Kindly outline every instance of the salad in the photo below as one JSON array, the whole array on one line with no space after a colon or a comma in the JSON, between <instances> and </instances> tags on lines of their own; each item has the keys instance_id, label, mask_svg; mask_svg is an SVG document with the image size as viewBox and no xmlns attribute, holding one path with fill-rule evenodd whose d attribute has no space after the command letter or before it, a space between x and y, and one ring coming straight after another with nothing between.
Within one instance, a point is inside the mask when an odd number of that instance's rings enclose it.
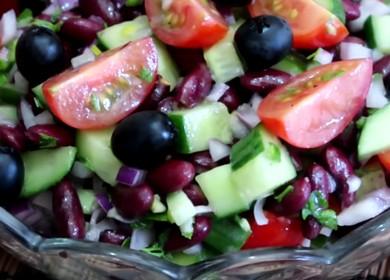
<instances>
[{"instance_id":1,"label":"salad","mask_svg":"<svg viewBox=\"0 0 390 280\"><path fill-rule=\"evenodd\" d=\"M1 0L0 8L0 202L3 207L43 236L68 238L107 243L151 254L178 264L188 265L225 253L264 247L322 247L345 234L360 224L386 211L390 206L390 190L386 181L390 167L390 132L386 128L390 118L390 3L380 0L77 0L29 1Z\"/></svg>"}]
</instances>

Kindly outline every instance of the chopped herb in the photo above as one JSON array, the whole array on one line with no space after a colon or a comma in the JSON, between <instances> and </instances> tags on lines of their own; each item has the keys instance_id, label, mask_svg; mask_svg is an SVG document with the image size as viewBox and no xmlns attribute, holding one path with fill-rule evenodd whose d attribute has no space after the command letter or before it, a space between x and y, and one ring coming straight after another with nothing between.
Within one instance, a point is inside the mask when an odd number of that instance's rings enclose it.
<instances>
[{"instance_id":1,"label":"chopped herb","mask_svg":"<svg viewBox=\"0 0 390 280\"><path fill-rule=\"evenodd\" d=\"M131 238L127 238L122 242L121 247L128 248L130 247Z\"/></svg>"},{"instance_id":2,"label":"chopped herb","mask_svg":"<svg viewBox=\"0 0 390 280\"><path fill-rule=\"evenodd\" d=\"M301 213L303 220L306 220L309 216L313 216L320 224L334 230L337 229L337 216L334 210L328 209L328 202L322 192L318 191L313 191L310 196L309 200L304 208Z\"/></svg>"},{"instance_id":3,"label":"chopped herb","mask_svg":"<svg viewBox=\"0 0 390 280\"><path fill-rule=\"evenodd\" d=\"M280 162L281 158L281 152L279 147L273 143L269 143L269 145L266 150L265 153L266 157L271 160L276 162Z\"/></svg>"},{"instance_id":4,"label":"chopped herb","mask_svg":"<svg viewBox=\"0 0 390 280\"><path fill-rule=\"evenodd\" d=\"M160 258L164 257L165 253L162 247L159 243L158 244L157 242L152 245L148 247L141 250L142 251L146 253Z\"/></svg>"},{"instance_id":5,"label":"chopped herb","mask_svg":"<svg viewBox=\"0 0 390 280\"><path fill-rule=\"evenodd\" d=\"M129 7L133 7L141 5L143 2L143 0L126 0L125 5L125 6Z\"/></svg>"},{"instance_id":6,"label":"chopped herb","mask_svg":"<svg viewBox=\"0 0 390 280\"><path fill-rule=\"evenodd\" d=\"M9 62L15 62L16 58L16 51L17 41L16 39L7 44L8 52L8 56L7 58Z\"/></svg>"},{"instance_id":7,"label":"chopped herb","mask_svg":"<svg viewBox=\"0 0 390 280\"><path fill-rule=\"evenodd\" d=\"M323 235L319 235L318 237L311 241L311 247L314 248L323 248L327 243L329 239L329 238Z\"/></svg>"},{"instance_id":8,"label":"chopped herb","mask_svg":"<svg viewBox=\"0 0 390 280\"><path fill-rule=\"evenodd\" d=\"M148 68L144 67L142 67L139 73L139 77L143 80L149 83L153 81L153 74Z\"/></svg>"},{"instance_id":9,"label":"chopped herb","mask_svg":"<svg viewBox=\"0 0 390 280\"><path fill-rule=\"evenodd\" d=\"M292 185L290 185L286 187L282 192L275 196L274 195L275 200L277 200L280 204L286 196L294 190L292 189L294 189Z\"/></svg>"},{"instance_id":10,"label":"chopped herb","mask_svg":"<svg viewBox=\"0 0 390 280\"><path fill-rule=\"evenodd\" d=\"M99 56L102 52L96 45L92 45L90 48L90 49L95 56Z\"/></svg>"},{"instance_id":11,"label":"chopped herb","mask_svg":"<svg viewBox=\"0 0 390 280\"><path fill-rule=\"evenodd\" d=\"M54 24L48 21L39 19L34 19L34 22L33 20L32 25L34 25L46 28L51 30L55 32L58 32L60 29L60 25L58 24Z\"/></svg>"},{"instance_id":12,"label":"chopped herb","mask_svg":"<svg viewBox=\"0 0 390 280\"><path fill-rule=\"evenodd\" d=\"M8 77L4 74L0 74L0 85L3 85L7 83L8 81Z\"/></svg>"},{"instance_id":13,"label":"chopped herb","mask_svg":"<svg viewBox=\"0 0 390 280\"><path fill-rule=\"evenodd\" d=\"M62 13L61 9L56 9L51 16L50 21L54 23L55 22L58 20Z\"/></svg>"},{"instance_id":14,"label":"chopped herb","mask_svg":"<svg viewBox=\"0 0 390 280\"><path fill-rule=\"evenodd\" d=\"M9 68L11 63L9 63L9 61L1 59L0 60L0 71L7 71Z\"/></svg>"},{"instance_id":15,"label":"chopped herb","mask_svg":"<svg viewBox=\"0 0 390 280\"><path fill-rule=\"evenodd\" d=\"M91 100L90 100L92 108L95 112L100 112L102 108L101 107L100 101L97 95L96 94L92 94L91 96Z\"/></svg>"},{"instance_id":16,"label":"chopped herb","mask_svg":"<svg viewBox=\"0 0 390 280\"><path fill-rule=\"evenodd\" d=\"M41 148L52 148L57 146L57 140L51 136L44 134L40 134L40 140L39 144Z\"/></svg>"},{"instance_id":17,"label":"chopped herb","mask_svg":"<svg viewBox=\"0 0 390 280\"><path fill-rule=\"evenodd\" d=\"M164 213L159 213L153 214L153 213L146 216L145 219L150 221L165 222L169 222L168 216L166 212Z\"/></svg>"},{"instance_id":18,"label":"chopped herb","mask_svg":"<svg viewBox=\"0 0 390 280\"><path fill-rule=\"evenodd\" d=\"M150 220L142 219L143 220L139 220L130 224L131 228L134 229L148 229L152 227L153 223L154 222Z\"/></svg>"},{"instance_id":19,"label":"chopped herb","mask_svg":"<svg viewBox=\"0 0 390 280\"><path fill-rule=\"evenodd\" d=\"M340 77L343 75L344 75L345 71L342 69L337 69L339 70L331 71L327 72L322 75L322 81L329 81L335 78Z\"/></svg>"},{"instance_id":20,"label":"chopped herb","mask_svg":"<svg viewBox=\"0 0 390 280\"><path fill-rule=\"evenodd\" d=\"M34 20L32 11L29 9L24 9L20 15L19 15L17 20L18 22L18 27L20 28L25 27L31 24L33 20Z\"/></svg>"},{"instance_id":21,"label":"chopped herb","mask_svg":"<svg viewBox=\"0 0 390 280\"><path fill-rule=\"evenodd\" d=\"M362 129L366 122L367 119L368 118L363 116L359 118L356 122L356 127L360 130Z\"/></svg>"}]
</instances>

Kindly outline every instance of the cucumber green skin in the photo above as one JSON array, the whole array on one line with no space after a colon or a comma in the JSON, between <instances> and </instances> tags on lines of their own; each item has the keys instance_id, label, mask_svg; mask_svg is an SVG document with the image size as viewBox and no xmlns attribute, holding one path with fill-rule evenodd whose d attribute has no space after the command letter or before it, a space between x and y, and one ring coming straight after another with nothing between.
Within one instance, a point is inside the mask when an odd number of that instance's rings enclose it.
<instances>
[{"instance_id":1,"label":"cucumber green skin","mask_svg":"<svg viewBox=\"0 0 390 280\"><path fill-rule=\"evenodd\" d=\"M364 161L369 159L373 156L390 149L390 130L386 129L388 122L390 118L390 104L389 104L367 117L367 118L361 132L358 143L358 157L360 161Z\"/></svg>"},{"instance_id":2,"label":"cucumber green skin","mask_svg":"<svg viewBox=\"0 0 390 280\"><path fill-rule=\"evenodd\" d=\"M78 131L76 137L76 144L79 158L84 162L87 167L93 171L105 182L113 186L116 185L116 177L122 164L113 154L111 148L111 138L114 128L108 128L103 130Z\"/></svg>"},{"instance_id":3,"label":"cucumber green skin","mask_svg":"<svg viewBox=\"0 0 390 280\"><path fill-rule=\"evenodd\" d=\"M389 30L390 22L390 15L375 16L371 15L366 21L364 25L364 31L366 36L366 40L370 48L376 48L384 54L390 54L390 28Z\"/></svg>"},{"instance_id":4,"label":"cucumber green skin","mask_svg":"<svg viewBox=\"0 0 390 280\"><path fill-rule=\"evenodd\" d=\"M308 65L304 58L303 58L296 54L290 54L285 57L285 58L275 65L270 68L278 70L291 74L289 75L297 75L305 71L306 71Z\"/></svg>"},{"instance_id":5,"label":"cucumber green skin","mask_svg":"<svg viewBox=\"0 0 390 280\"><path fill-rule=\"evenodd\" d=\"M180 226L184 224L194 217L196 213L195 207L191 201L186 194L182 191L176 191L178 192L169 193L167 196L166 201L168 209L168 215L169 219L173 221L176 225Z\"/></svg>"},{"instance_id":6,"label":"cucumber green skin","mask_svg":"<svg viewBox=\"0 0 390 280\"><path fill-rule=\"evenodd\" d=\"M152 31L146 16L139 16L133 20L114 25L103 30L98 33L98 37L100 44L106 49L111 49L119 47L132 41L135 41L143 38L152 36ZM177 84L180 77L178 69L173 60L170 56L165 46L158 40L154 38L154 42L158 52L158 73L170 86L171 90L173 90Z\"/></svg>"},{"instance_id":7,"label":"cucumber green skin","mask_svg":"<svg viewBox=\"0 0 390 280\"><path fill-rule=\"evenodd\" d=\"M250 203L259 198L268 196L270 194L277 188L295 178L297 174L290 157L286 149L274 135L270 134L263 126L259 126L253 129L259 129L264 147L264 151L259 153L256 157L251 157L251 159L238 169L233 170L232 175L232 179L240 194L246 199L247 203ZM272 145L278 147L280 154L280 160L274 160L267 157L267 149Z\"/></svg>"},{"instance_id":8,"label":"cucumber green skin","mask_svg":"<svg viewBox=\"0 0 390 280\"><path fill-rule=\"evenodd\" d=\"M91 190L82 189L78 189L77 192L83 212L86 215L90 215L96 207L97 205L96 199L95 192Z\"/></svg>"},{"instance_id":9,"label":"cucumber green skin","mask_svg":"<svg viewBox=\"0 0 390 280\"><path fill-rule=\"evenodd\" d=\"M209 202L209 204L218 218L221 218L245 211L249 209L249 203L244 199L232 181L231 176L232 173L230 164L220 166L199 175L195 179L199 185Z\"/></svg>"},{"instance_id":10,"label":"cucumber green skin","mask_svg":"<svg viewBox=\"0 0 390 280\"><path fill-rule=\"evenodd\" d=\"M24 198L30 197L46 190L61 181L70 171L75 160L76 154L76 148L70 146L68 147L63 147L55 149L45 149L27 152L21 155L22 157L25 169L25 177L24 182L20 196Z\"/></svg>"},{"instance_id":11,"label":"cucumber green skin","mask_svg":"<svg viewBox=\"0 0 390 280\"><path fill-rule=\"evenodd\" d=\"M9 121L12 123L18 123L19 119L18 114L18 110L16 106L12 105L4 104L5 105L0 105L0 116L4 119Z\"/></svg>"},{"instance_id":12,"label":"cucumber green skin","mask_svg":"<svg viewBox=\"0 0 390 280\"><path fill-rule=\"evenodd\" d=\"M230 119L228 110L224 104L217 102L212 102L210 103L204 103L199 105L194 108L174 111L169 113L168 116L175 126L177 130L177 151L186 154L207 150L209 144L209 140L214 139L218 140L226 144L230 144L232 141L232 132L230 126Z\"/></svg>"},{"instance_id":13,"label":"cucumber green skin","mask_svg":"<svg viewBox=\"0 0 390 280\"><path fill-rule=\"evenodd\" d=\"M13 85L11 84L3 84L5 85L0 85L0 101L7 103L14 104L18 104L24 93L22 92Z\"/></svg>"},{"instance_id":14,"label":"cucumber green skin","mask_svg":"<svg viewBox=\"0 0 390 280\"><path fill-rule=\"evenodd\" d=\"M37 85L36 87L32 88L32 91L37 99L38 99L39 102L42 107L46 107L47 105L46 101L43 94L43 90L42 88L43 84L39 84L41 85Z\"/></svg>"},{"instance_id":15,"label":"cucumber green skin","mask_svg":"<svg viewBox=\"0 0 390 280\"><path fill-rule=\"evenodd\" d=\"M342 1L343 0L315 0L316 2L325 8L338 18L344 25L346 21L346 20L344 7Z\"/></svg>"}]
</instances>

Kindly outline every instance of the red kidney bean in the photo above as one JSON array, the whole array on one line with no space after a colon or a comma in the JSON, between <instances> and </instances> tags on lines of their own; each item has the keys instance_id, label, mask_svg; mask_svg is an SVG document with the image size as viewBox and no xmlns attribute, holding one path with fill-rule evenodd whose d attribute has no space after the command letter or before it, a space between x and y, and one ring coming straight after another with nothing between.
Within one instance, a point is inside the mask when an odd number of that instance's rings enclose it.
<instances>
[{"instance_id":1,"label":"red kidney bean","mask_svg":"<svg viewBox=\"0 0 390 280\"><path fill-rule=\"evenodd\" d=\"M352 124L348 125L346 129L335 139L335 143L344 150L350 152L354 151L356 149L357 145L357 137L358 131L356 126L355 123L350 123Z\"/></svg>"},{"instance_id":2,"label":"red kidney bean","mask_svg":"<svg viewBox=\"0 0 390 280\"><path fill-rule=\"evenodd\" d=\"M100 233L99 241L105 243L107 243L115 245L121 245L129 236L123 232L115 230L106 230Z\"/></svg>"},{"instance_id":3,"label":"red kidney bean","mask_svg":"<svg viewBox=\"0 0 390 280\"><path fill-rule=\"evenodd\" d=\"M195 167L196 172L197 174L202 173L216 167L216 163L212 160L210 153L207 151L203 151L205 152L201 152L195 153L190 155L189 159L193 164Z\"/></svg>"},{"instance_id":4,"label":"red kidney bean","mask_svg":"<svg viewBox=\"0 0 390 280\"><path fill-rule=\"evenodd\" d=\"M79 0L79 7L81 11L84 16L88 16L93 15L101 17L108 25L112 25L120 22L121 20L121 16L119 12L116 8L114 4L109 0Z\"/></svg>"},{"instance_id":5,"label":"red kidney bean","mask_svg":"<svg viewBox=\"0 0 390 280\"><path fill-rule=\"evenodd\" d=\"M380 73L384 75L382 76L387 76L390 72L390 55L388 55L383 57L374 63L373 69L374 73Z\"/></svg>"},{"instance_id":6,"label":"red kidney bean","mask_svg":"<svg viewBox=\"0 0 390 280\"><path fill-rule=\"evenodd\" d=\"M169 84L168 84L161 79L159 79L156 83L154 88L153 90L143 103L141 109L139 110L149 110L156 109L161 101L168 96L170 92L170 88Z\"/></svg>"},{"instance_id":7,"label":"red kidney bean","mask_svg":"<svg viewBox=\"0 0 390 280\"><path fill-rule=\"evenodd\" d=\"M208 203L208 201L204 194L198 185L194 184L188 184L190 185L186 186L183 190L195 206L200 205L207 205Z\"/></svg>"},{"instance_id":8,"label":"red kidney bean","mask_svg":"<svg viewBox=\"0 0 390 280\"><path fill-rule=\"evenodd\" d=\"M194 229L193 235L191 239L188 239L182 236L178 228L175 228L169 233L168 238L164 246L165 251L176 251L186 249L200 243L207 237L211 230L212 225L211 218L203 216L199 216L195 218Z\"/></svg>"},{"instance_id":9,"label":"red kidney bean","mask_svg":"<svg viewBox=\"0 0 390 280\"><path fill-rule=\"evenodd\" d=\"M182 105L186 107L191 108L202 102L209 93L211 88L212 82L212 78L210 72L205 64L201 64L190 73L182 81L176 88L176 98Z\"/></svg>"},{"instance_id":10,"label":"red kidney bean","mask_svg":"<svg viewBox=\"0 0 390 280\"><path fill-rule=\"evenodd\" d=\"M290 80L291 75L282 71L271 69L267 69L260 72L251 73L247 73L240 78L241 86L248 90L261 93L262 94L266 94L275 88L279 86L284 84Z\"/></svg>"},{"instance_id":11,"label":"red kidney bean","mask_svg":"<svg viewBox=\"0 0 390 280\"><path fill-rule=\"evenodd\" d=\"M331 146L325 149L325 161L329 170L334 177L341 182L346 182L346 181L350 176L354 175L354 172L353 167L347 156L340 150L334 147Z\"/></svg>"},{"instance_id":12,"label":"red kidney bean","mask_svg":"<svg viewBox=\"0 0 390 280\"><path fill-rule=\"evenodd\" d=\"M24 133L24 128L20 125L19 125L15 127L4 126L0 126L0 141L3 145L14 148L16 150L20 152L25 150L27 141L26 137Z\"/></svg>"},{"instance_id":13,"label":"red kidney bean","mask_svg":"<svg viewBox=\"0 0 390 280\"><path fill-rule=\"evenodd\" d=\"M78 18L72 17L74 18L70 18L64 22L61 28L61 34L62 34L69 39L84 45L88 45L92 43L96 38L97 32L104 29L104 25L95 21L87 19L82 18Z\"/></svg>"},{"instance_id":14,"label":"red kidney bean","mask_svg":"<svg viewBox=\"0 0 390 280\"><path fill-rule=\"evenodd\" d=\"M54 124L46 124L44 125L36 125L29 128L25 133L27 138L34 144L40 146L44 145L45 146L53 147L64 146L70 146L74 145L74 133L68 129L58 125ZM46 142L48 137L53 141L49 143Z\"/></svg>"},{"instance_id":15,"label":"red kidney bean","mask_svg":"<svg viewBox=\"0 0 390 280\"><path fill-rule=\"evenodd\" d=\"M205 62L203 55L203 51L200 49L187 49L171 47L169 45L168 49L172 57L176 63L183 77L184 76L190 74L197 66Z\"/></svg>"},{"instance_id":16,"label":"red kidney bean","mask_svg":"<svg viewBox=\"0 0 390 280\"><path fill-rule=\"evenodd\" d=\"M178 102L174 97L170 96L163 99L159 102L157 106L157 110L163 113L168 113L178 108L179 106Z\"/></svg>"},{"instance_id":17,"label":"red kidney bean","mask_svg":"<svg viewBox=\"0 0 390 280\"><path fill-rule=\"evenodd\" d=\"M319 235L321 230L321 226L316 219L312 217L308 217L302 224L302 229L304 237L311 240L315 239Z\"/></svg>"},{"instance_id":18,"label":"red kidney bean","mask_svg":"<svg viewBox=\"0 0 390 280\"><path fill-rule=\"evenodd\" d=\"M348 20L352 20L356 19L360 17L360 10L359 8L360 4L355 1L351 0L342 0L347 21Z\"/></svg>"},{"instance_id":19,"label":"red kidney bean","mask_svg":"<svg viewBox=\"0 0 390 280\"><path fill-rule=\"evenodd\" d=\"M76 190L71 182L67 180L64 180L53 189L53 211L58 232L62 237L68 237L74 239L83 239L85 235L85 222L83 213L81 205Z\"/></svg>"},{"instance_id":20,"label":"red kidney bean","mask_svg":"<svg viewBox=\"0 0 390 280\"><path fill-rule=\"evenodd\" d=\"M335 180L328 171L321 166L315 163L313 165L309 167L308 172L308 176L310 180L312 188L312 190L315 190L320 191L324 194L327 199L329 195L329 193L331 193L336 189L337 185Z\"/></svg>"},{"instance_id":21,"label":"red kidney bean","mask_svg":"<svg viewBox=\"0 0 390 280\"><path fill-rule=\"evenodd\" d=\"M302 209L303 209L309 199L312 187L310 183L310 181L306 176L305 178L301 178L297 180L293 183L293 191L286 195L286 196L282 201L281 203L285 213L293 214L297 213Z\"/></svg>"},{"instance_id":22,"label":"red kidney bean","mask_svg":"<svg viewBox=\"0 0 390 280\"><path fill-rule=\"evenodd\" d=\"M68 11L61 13L61 14L58 19L58 21L63 22L64 22L71 18L80 18L81 16L75 13L70 11Z\"/></svg>"},{"instance_id":23,"label":"red kidney bean","mask_svg":"<svg viewBox=\"0 0 390 280\"><path fill-rule=\"evenodd\" d=\"M226 105L227 109L228 107L229 112L231 112L237 109L241 103L239 98L235 89L231 87L229 87L229 88L223 95L219 100L219 102L221 102Z\"/></svg>"},{"instance_id":24,"label":"red kidney bean","mask_svg":"<svg viewBox=\"0 0 390 280\"><path fill-rule=\"evenodd\" d=\"M142 184L134 187L131 187L122 185L118 185L113 189L112 194L112 201L117 210L119 214L126 218L131 219L141 217L147 214L151 207L154 199L154 194L150 186L146 184Z\"/></svg>"},{"instance_id":25,"label":"red kidney bean","mask_svg":"<svg viewBox=\"0 0 390 280\"><path fill-rule=\"evenodd\" d=\"M124 0L110 0L113 2L114 6L117 10L119 10L124 6L126 1Z\"/></svg>"},{"instance_id":26,"label":"red kidney bean","mask_svg":"<svg viewBox=\"0 0 390 280\"><path fill-rule=\"evenodd\" d=\"M289 149L289 154L291 159L294 166L297 171L302 171L303 169L303 164L302 160L299 155L299 154L296 150L292 149Z\"/></svg>"},{"instance_id":27,"label":"red kidney bean","mask_svg":"<svg viewBox=\"0 0 390 280\"><path fill-rule=\"evenodd\" d=\"M155 188L161 192L166 193L174 192L181 190L190 183L194 179L195 173L195 168L190 162L179 160L172 159L167 161L158 167L148 173L147 181Z\"/></svg>"}]
</instances>

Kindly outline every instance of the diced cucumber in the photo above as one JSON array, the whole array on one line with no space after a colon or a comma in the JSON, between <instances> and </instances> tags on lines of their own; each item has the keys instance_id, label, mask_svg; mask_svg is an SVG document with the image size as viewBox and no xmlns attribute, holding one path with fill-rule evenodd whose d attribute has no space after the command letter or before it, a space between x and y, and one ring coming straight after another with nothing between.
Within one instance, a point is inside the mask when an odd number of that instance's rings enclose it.
<instances>
[{"instance_id":1,"label":"diced cucumber","mask_svg":"<svg viewBox=\"0 0 390 280\"><path fill-rule=\"evenodd\" d=\"M365 195L380 188L387 185L384 171L381 165L378 161L373 161L364 166L356 171L357 175L361 178L362 183L359 189L357 190L356 195L358 200L362 199Z\"/></svg>"},{"instance_id":2,"label":"diced cucumber","mask_svg":"<svg viewBox=\"0 0 390 280\"><path fill-rule=\"evenodd\" d=\"M343 23L347 22L346 21L344 6L343 5L342 0L316 0L314 1L325 8L338 18Z\"/></svg>"},{"instance_id":3,"label":"diced cucumber","mask_svg":"<svg viewBox=\"0 0 390 280\"><path fill-rule=\"evenodd\" d=\"M97 35L99 42L107 49L113 49L119 47L133 41L152 36L152 31L149 24L147 16L140 16L132 20L113 25L99 32Z\"/></svg>"},{"instance_id":4,"label":"diced cucumber","mask_svg":"<svg viewBox=\"0 0 390 280\"><path fill-rule=\"evenodd\" d=\"M6 103L10 103L15 104L19 103L20 99L26 94L20 90L21 89L16 88L16 86L12 84L2 84L4 85L0 85L0 101L2 101Z\"/></svg>"},{"instance_id":5,"label":"diced cucumber","mask_svg":"<svg viewBox=\"0 0 390 280\"><path fill-rule=\"evenodd\" d=\"M231 80L244 74L244 69L240 59L236 51L234 44L234 35L236 30L240 24L236 24L235 26L231 26L229 30L224 39L220 41L204 51L204 57L208 66L211 71L213 77L216 82L224 83Z\"/></svg>"},{"instance_id":6,"label":"diced cucumber","mask_svg":"<svg viewBox=\"0 0 390 280\"><path fill-rule=\"evenodd\" d=\"M296 75L306 71L307 67L307 63L304 57L302 57L297 54L293 53L288 55L285 58L275 65L271 67L271 68L282 71L288 73L292 75Z\"/></svg>"},{"instance_id":7,"label":"diced cucumber","mask_svg":"<svg viewBox=\"0 0 390 280\"><path fill-rule=\"evenodd\" d=\"M217 250L222 253L225 253L239 251L246 241L251 234L251 230L247 228L243 227L239 217L234 218L214 219L213 222L211 231L207 237L204 242L211 247Z\"/></svg>"},{"instance_id":8,"label":"diced cucumber","mask_svg":"<svg viewBox=\"0 0 390 280\"><path fill-rule=\"evenodd\" d=\"M182 266L188 266L199 262L203 260L202 254L201 256L200 254L192 255L186 254L182 252L175 252L167 255L167 260L175 264Z\"/></svg>"},{"instance_id":9,"label":"diced cucumber","mask_svg":"<svg viewBox=\"0 0 390 280\"><path fill-rule=\"evenodd\" d=\"M83 213L86 215L90 215L96 207L97 205L95 193L94 191L85 189L78 189L77 191L81 206L82 206Z\"/></svg>"},{"instance_id":10,"label":"diced cucumber","mask_svg":"<svg viewBox=\"0 0 390 280\"><path fill-rule=\"evenodd\" d=\"M46 107L46 101L44 97L42 88L43 84L39 84L41 85L38 85L33 88L32 87L32 91L40 104L42 107Z\"/></svg>"},{"instance_id":11,"label":"diced cucumber","mask_svg":"<svg viewBox=\"0 0 390 280\"><path fill-rule=\"evenodd\" d=\"M167 210L165 205L161 202L161 200L160 196L156 194L155 196L154 194L154 199L151 208L151 212L155 214L162 213L163 213Z\"/></svg>"},{"instance_id":12,"label":"diced cucumber","mask_svg":"<svg viewBox=\"0 0 390 280\"><path fill-rule=\"evenodd\" d=\"M249 203L244 199L243 199L235 186L232 181L231 177L231 173L232 173L230 164L217 167L211 170L198 175L195 179L199 185L209 202L209 204L213 210L216 216L220 218L228 216L237 213L243 212L249 208Z\"/></svg>"},{"instance_id":13,"label":"diced cucumber","mask_svg":"<svg viewBox=\"0 0 390 280\"><path fill-rule=\"evenodd\" d=\"M386 129L388 122L390 118L390 103L383 108L378 110L374 113L367 117L361 132L358 143L358 157L360 161L364 161L379 153L390 149L390 130Z\"/></svg>"},{"instance_id":14,"label":"diced cucumber","mask_svg":"<svg viewBox=\"0 0 390 280\"><path fill-rule=\"evenodd\" d=\"M2 104L4 105L0 105L0 116L3 121L8 122L11 124L16 124L19 122L18 111L17 107L13 105L12 105Z\"/></svg>"},{"instance_id":15,"label":"diced cucumber","mask_svg":"<svg viewBox=\"0 0 390 280\"><path fill-rule=\"evenodd\" d=\"M248 203L250 203L259 198L267 196L271 193L278 187L286 183L296 177L296 172L289 155L286 149L276 137L271 134L261 125L253 129L249 135L242 139L233 146L231 154L232 179L238 190Z\"/></svg>"},{"instance_id":16,"label":"diced cucumber","mask_svg":"<svg viewBox=\"0 0 390 280\"><path fill-rule=\"evenodd\" d=\"M364 30L368 44L372 48L376 48L384 54L390 54L390 15L383 15L377 16L372 14L366 21L364 25Z\"/></svg>"},{"instance_id":17,"label":"diced cucumber","mask_svg":"<svg viewBox=\"0 0 390 280\"><path fill-rule=\"evenodd\" d=\"M111 26L98 33L98 38L101 44L107 49L111 49L119 47L129 42L152 36L152 31L146 16L139 16L133 20ZM169 84L172 90L177 84L180 76L177 67L168 52L166 48L158 39L154 39L155 44L158 52L158 72Z\"/></svg>"},{"instance_id":18,"label":"diced cucumber","mask_svg":"<svg viewBox=\"0 0 390 280\"><path fill-rule=\"evenodd\" d=\"M217 102L213 102L209 103L207 102L190 109L183 109L171 112L168 115L170 119L174 124L177 129L178 135L177 146L177 150L182 153L191 153L208 150L209 140L215 139L227 144L231 143L232 139L232 132L230 126L230 119L228 110L224 104Z\"/></svg>"},{"instance_id":19,"label":"diced cucumber","mask_svg":"<svg viewBox=\"0 0 390 280\"><path fill-rule=\"evenodd\" d=\"M55 149L45 149L27 152L21 155L22 157L25 169L25 178L21 193L21 197L30 197L46 190L62 180L64 176L68 174L71 169L75 159L76 153L76 147L63 147Z\"/></svg>"},{"instance_id":20,"label":"diced cucumber","mask_svg":"<svg viewBox=\"0 0 390 280\"><path fill-rule=\"evenodd\" d=\"M78 131L76 137L76 144L78 152L78 156L83 160L87 167L93 171L104 181L112 186L116 184L116 177L122 165L120 161L113 154L110 146L111 144L111 137L114 128L109 128L102 130Z\"/></svg>"},{"instance_id":21,"label":"diced cucumber","mask_svg":"<svg viewBox=\"0 0 390 280\"><path fill-rule=\"evenodd\" d=\"M196 212L195 208L193 204L186 194L182 191L179 191L168 194L166 199L168 210L168 216L176 225L180 226L184 224L190 220L195 216Z\"/></svg>"}]
</instances>

